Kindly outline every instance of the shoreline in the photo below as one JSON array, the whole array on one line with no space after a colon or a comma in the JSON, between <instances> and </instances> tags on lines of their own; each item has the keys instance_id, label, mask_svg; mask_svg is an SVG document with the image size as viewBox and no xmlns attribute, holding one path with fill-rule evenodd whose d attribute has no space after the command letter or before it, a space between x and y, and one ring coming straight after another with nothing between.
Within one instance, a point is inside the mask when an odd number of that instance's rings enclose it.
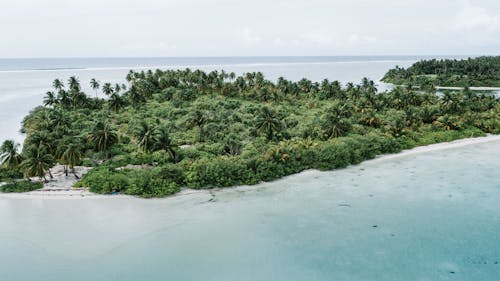
<instances>
[{"instance_id":1,"label":"shoreline","mask_svg":"<svg viewBox=\"0 0 500 281\"><path fill-rule=\"evenodd\" d=\"M156 198L146 199L133 196L120 194L118 195L109 195L93 193L85 189L76 189L46 190L39 190L23 193L0 193L0 199L6 198L21 199L81 199L88 198L101 199L130 198L147 200L156 199L165 199L204 193L210 195L214 192L225 190L254 187L259 187L262 183L250 186L244 185L225 188L201 189L197 190L195 189L183 188L178 194L163 198ZM449 142L444 142L421 146L406 150L393 154L386 154L377 156L373 159L367 160L360 163L361 164L374 163L387 160L436 151L458 148L471 145L500 141L500 135L487 135L489 136L460 139ZM317 172L321 173L331 171L321 171L313 169L309 169L295 174L286 176L277 180L282 180L291 177L298 176L302 176Z\"/></svg>"},{"instance_id":2,"label":"shoreline","mask_svg":"<svg viewBox=\"0 0 500 281\"><path fill-rule=\"evenodd\" d=\"M500 87L492 87L480 86L477 86L473 87L469 87L470 90L475 91L500 91ZM442 86L435 86L436 90L464 90L464 87L443 86Z\"/></svg>"}]
</instances>

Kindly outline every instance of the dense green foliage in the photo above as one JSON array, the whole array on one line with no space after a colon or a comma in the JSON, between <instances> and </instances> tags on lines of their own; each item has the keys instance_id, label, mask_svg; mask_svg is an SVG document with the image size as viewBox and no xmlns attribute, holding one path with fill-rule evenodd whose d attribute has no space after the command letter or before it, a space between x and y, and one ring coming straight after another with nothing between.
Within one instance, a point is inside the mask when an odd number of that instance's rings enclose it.
<instances>
[{"instance_id":1,"label":"dense green foliage","mask_svg":"<svg viewBox=\"0 0 500 281\"><path fill-rule=\"evenodd\" d=\"M75 185L78 187L89 187L90 191L98 193L103 193L107 194L120 193L145 197L161 197L173 194L180 191L180 185L184 183L183 171L174 165L168 165L160 167L131 170L126 169L121 170L105 165L96 168Z\"/></svg>"},{"instance_id":2,"label":"dense green foliage","mask_svg":"<svg viewBox=\"0 0 500 281\"><path fill-rule=\"evenodd\" d=\"M305 79L295 82L281 78L275 83L265 79L262 73L250 73L237 77L234 73L208 72L185 70L130 72L127 76L128 85L103 84L102 90L109 98L103 99L82 94L77 78L71 77L67 88L59 79L53 82L55 92L47 93L43 106L35 108L22 122L26 137L20 163L14 163L11 169L19 169L27 176L36 176L44 179L49 168L56 163L66 165L70 171L75 165L85 164L95 167L75 185L100 193L122 193L146 197L160 197L178 192L180 187L201 188L221 187L256 183L275 179L311 168L325 170L340 168L386 153L391 153L421 145L492 133L500 133L500 101L492 96L474 94L468 91L449 93L445 95L399 88L387 93L377 93L373 82L365 79L358 85L348 84L343 88L339 82L325 80L319 83ZM8 155L18 155L17 150L7 145ZM90 85L96 90L100 88L100 82L93 80Z\"/></svg>"},{"instance_id":3,"label":"dense green foliage","mask_svg":"<svg viewBox=\"0 0 500 281\"><path fill-rule=\"evenodd\" d=\"M397 67L388 71L383 78L384 82L392 83L398 85L408 85L419 86L427 89L433 86L452 86L469 87L473 86L496 87L500 87L500 56L494 57L486 57L470 58L466 60L452 60L448 59L442 60L425 60L417 62L408 68Z\"/></svg>"},{"instance_id":4,"label":"dense green foliage","mask_svg":"<svg viewBox=\"0 0 500 281\"><path fill-rule=\"evenodd\" d=\"M13 169L2 167L0 165L0 182L5 181L11 179L19 179L23 177L23 175L21 171L17 169Z\"/></svg>"},{"instance_id":5,"label":"dense green foliage","mask_svg":"<svg viewBox=\"0 0 500 281\"><path fill-rule=\"evenodd\" d=\"M10 181L5 184L0 186L0 192L9 193L15 193L13 192L19 193L33 191L39 189L43 187L42 183L38 182L31 182L22 180L20 181Z\"/></svg>"}]
</instances>

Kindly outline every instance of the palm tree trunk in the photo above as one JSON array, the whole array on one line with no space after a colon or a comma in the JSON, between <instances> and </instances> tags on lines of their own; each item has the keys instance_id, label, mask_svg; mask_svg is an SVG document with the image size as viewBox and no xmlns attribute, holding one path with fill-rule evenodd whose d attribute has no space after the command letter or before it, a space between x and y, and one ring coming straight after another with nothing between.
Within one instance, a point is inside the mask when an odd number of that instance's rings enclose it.
<instances>
[{"instance_id":1,"label":"palm tree trunk","mask_svg":"<svg viewBox=\"0 0 500 281\"><path fill-rule=\"evenodd\" d=\"M268 140L272 140L273 138L273 131L271 130L269 130L268 135Z\"/></svg>"},{"instance_id":2,"label":"palm tree trunk","mask_svg":"<svg viewBox=\"0 0 500 281\"><path fill-rule=\"evenodd\" d=\"M72 174L74 175L76 179L79 179L78 175L77 175L75 170L73 166L71 169Z\"/></svg>"},{"instance_id":3,"label":"palm tree trunk","mask_svg":"<svg viewBox=\"0 0 500 281\"><path fill-rule=\"evenodd\" d=\"M169 149L169 151L171 155L171 156L173 159L174 163L177 163L177 156L175 152L175 150L171 149Z\"/></svg>"}]
</instances>

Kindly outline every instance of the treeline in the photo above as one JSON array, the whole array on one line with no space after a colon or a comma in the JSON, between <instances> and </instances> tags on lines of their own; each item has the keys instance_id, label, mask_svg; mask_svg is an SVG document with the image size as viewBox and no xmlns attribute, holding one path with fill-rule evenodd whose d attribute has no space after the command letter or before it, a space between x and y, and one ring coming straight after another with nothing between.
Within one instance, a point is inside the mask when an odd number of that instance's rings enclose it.
<instances>
[{"instance_id":1,"label":"treeline","mask_svg":"<svg viewBox=\"0 0 500 281\"><path fill-rule=\"evenodd\" d=\"M455 86L468 87L473 86L500 87L500 56L492 57L483 57L471 58L463 60L448 59L440 60L424 60L417 62L408 68L397 67L388 71L384 76L383 81L399 85L411 85L424 87L441 86Z\"/></svg>"},{"instance_id":2,"label":"treeline","mask_svg":"<svg viewBox=\"0 0 500 281\"><path fill-rule=\"evenodd\" d=\"M275 82L267 80L262 73L248 73L240 76L222 71L202 72L204 71L180 70L130 72L127 76L127 85L102 84L94 79L90 84L96 92L93 96L83 93L77 77L71 77L66 86L59 78L53 82L54 90L47 93L43 105L34 109L24 120L22 129L27 135L21 152L13 141L6 141L1 150L3 168L10 173L50 180L50 168L58 163L65 166L67 176L80 177L73 168L78 165L95 167L76 184L100 193L122 193L146 197L160 197L178 192L181 187L204 188L251 184L275 179L307 169L329 170L357 163L384 153L391 153L419 145L500 132L500 102L492 96L474 94L470 91L454 92L437 95L433 92L414 91L411 87L397 88L387 93L378 93L372 80L363 79L359 85L349 83L344 86L337 81L314 82L306 79L291 81L281 78ZM99 89L106 95L106 100L97 96Z\"/></svg>"}]
</instances>

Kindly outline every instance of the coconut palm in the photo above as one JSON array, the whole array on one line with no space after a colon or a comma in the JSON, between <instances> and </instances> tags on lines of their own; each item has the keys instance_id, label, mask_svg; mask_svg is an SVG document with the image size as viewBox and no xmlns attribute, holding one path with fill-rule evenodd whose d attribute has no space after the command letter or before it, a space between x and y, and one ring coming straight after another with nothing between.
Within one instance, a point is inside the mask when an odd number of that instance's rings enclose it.
<instances>
[{"instance_id":1,"label":"coconut palm","mask_svg":"<svg viewBox=\"0 0 500 281\"><path fill-rule=\"evenodd\" d=\"M52 106L56 104L57 104L57 99L53 91L48 91L47 93L46 91L46 95L43 100L44 106Z\"/></svg>"},{"instance_id":2,"label":"coconut palm","mask_svg":"<svg viewBox=\"0 0 500 281\"><path fill-rule=\"evenodd\" d=\"M256 128L259 133L266 132L268 140L272 140L276 132L279 132L282 128L282 123L280 119L277 115L276 112L266 106L262 108L256 118L255 122L256 124Z\"/></svg>"},{"instance_id":3,"label":"coconut palm","mask_svg":"<svg viewBox=\"0 0 500 281\"><path fill-rule=\"evenodd\" d=\"M158 131L157 127L148 123L144 121L139 124L139 125L136 130L136 136L138 140L138 146L143 150L148 153L152 151L153 150L155 145L158 141Z\"/></svg>"},{"instance_id":4,"label":"coconut palm","mask_svg":"<svg viewBox=\"0 0 500 281\"><path fill-rule=\"evenodd\" d=\"M164 126L163 126L159 128L158 132L156 146L155 144L155 149L163 150L169 153L175 164L178 160L176 150L178 146L175 144L170 135L168 128Z\"/></svg>"},{"instance_id":5,"label":"coconut palm","mask_svg":"<svg viewBox=\"0 0 500 281\"><path fill-rule=\"evenodd\" d=\"M77 77L76 76L72 76L68 79L69 89L72 91L78 92L81 91L81 86L79 81Z\"/></svg>"},{"instance_id":6,"label":"coconut palm","mask_svg":"<svg viewBox=\"0 0 500 281\"><path fill-rule=\"evenodd\" d=\"M26 178L33 177L38 177L46 182L47 182L45 175L46 171L49 171L50 167L54 164L53 158L46 150L43 146L38 147L28 147L25 152L25 159L21 162L20 166Z\"/></svg>"},{"instance_id":7,"label":"coconut palm","mask_svg":"<svg viewBox=\"0 0 500 281\"><path fill-rule=\"evenodd\" d=\"M339 137L344 135L350 130L351 124L348 119L351 115L351 110L347 104L341 104L337 103L327 109L325 113L321 117L321 126L323 130L324 135L327 139L332 138Z\"/></svg>"},{"instance_id":8,"label":"coconut palm","mask_svg":"<svg viewBox=\"0 0 500 281\"><path fill-rule=\"evenodd\" d=\"M118 94L122 89L120 84L116 83L114 87L114 92Z\"/></svg>"},{"instance_id":9,"label":"coconut palm","mask_svg":"<svg viewBox=\"0 0 500 281\"><path fill-rule=\"evenodd\" d=\"M208 121L208 114L202 110L198 109L195 109L189 116L187 120L187 123L188 127L192 127L197 126L199 129L199 142L203 142L204 141L205 133L204 128L206 124Z\"/></svg>"},{"instance_id":10,"label":"coconut palm","mask_svg":"<svg viewBox=\"0 0 500 281\"><path fill-rule=\"evenodd\" d=\"M145 97L144 97L135 85L132 85L129 90L128 92L128 96L130 100L130 102L134 107L138 107L139 106L144 102L146 101Z\"/></svg>"},{"instance_id":11,"label":"coconut palm","mask_svg":"<svg viewBox=\"0 0 500 281\"><path fill-rule=\"evenodd\" d=\"M80 163L82 157L80 145L74 143L70 143L64 147L60 160L61 164L67 165L71 171L71 172L77 179L79 178L76 173L74 167ZM68 169L65 169L66 172L66 176L68 176Z\"/></svg>"},{"instance_id":12,"label":"coconut palm","mask_svg":"<svg viewBox=\"0 0 500 281\"><path fill-rule=\"evenodd\" d=\"M94 130L90 136L90 140L93 144L96 151L103 152L106 156L106 158L109 158L109 148L113 145L118 141L118 135L112 127L110 123L106 122L99 121L95 126Z\"/></svg>"},{"instance_id":13,"label":"coconut palm","mask_svg":"<svg viewBox=\"0 0 500 281\"><path fill-rule=\"evenodd\" d=\"M23 160L23 159L22 155L18 152L19 148L20 145L12 140L6 140L2 145L0 148L0 164L10 169L12 169L18 166Z\"/></svg>"},{"instance_id":14,"label":"coconut palm","mask_svg":"<svg viewBox=\"0 0 500 281\"><path fill-rule=\"evenodd\" d=\"M111 83L105 83L102 88L103 93L107 96L110 96L114 91L113 87L112 87Z\"/></svg>"},{"instance_id":15,"label":"coconut palm","mask_svg":"<svg viewBox=\"0 0 500 281\"><path fill-rule=\"evenodd\" d=\"M241 154L243 150L243 145L239 138L236 134L232 133L226 137L224 141L223 154L231 156L236 156Z\"/></svg>"},{"instance_id":16,"label":"coconut palm","mask_svg":"<svg viewBox=\"0 0 500 281\"><path fill-rule=\"evenodd\" d=\"M97 99L98 88L99 90L100 86L99 80L98 82L95 78L92 78L90 82L90 83L91 88L95 91L95 95Z\"/></svg>"},{"instance_id":17,"label":"coconut palm","mask_svg":"<svg viewBox=\"0 0 500 281\"><path fill-rule=\"evenodd\" d=\"M52 84L52 85L56 91L59 91L63 89L64 87L64 83L59 79L55 79Z\"/></svg>"},{"instance_id":18,"label":"coconut palm","mask_svg":"<svg viewBox=\"0 0 500 281\"><path fill-rule=\"evenodd\" d=\"M115 112L118 112L125 107L125 101L121 96L116 93L113 93L110 97L109 102L108 104L110 109L111 109Z\"/></svg>"},{"instance_id":19,"label":"coconut palm","mask_svg":"<svg viewBox=\"0 0 500 281\"><path fill-rule=\"evenodd\" d=\"M57 98L59 101L60 105L61 105L64 107L69 107L69 106L71 103L71 98L69 93L63 89L62 89L60 90L59 90Z\"/></svg>"},{"instance_id":20,"label":"coconut palm","mask_svg":"<svg viewBox=\"0 0 500 281\"><path fill-rule=\"evenodd\" d=\"M74 109L80 106L84 106L87 102L87 98L86 94L80 91L76 91L76 90L71 92L71 101Z\"/></svg>"}]
</instances>

